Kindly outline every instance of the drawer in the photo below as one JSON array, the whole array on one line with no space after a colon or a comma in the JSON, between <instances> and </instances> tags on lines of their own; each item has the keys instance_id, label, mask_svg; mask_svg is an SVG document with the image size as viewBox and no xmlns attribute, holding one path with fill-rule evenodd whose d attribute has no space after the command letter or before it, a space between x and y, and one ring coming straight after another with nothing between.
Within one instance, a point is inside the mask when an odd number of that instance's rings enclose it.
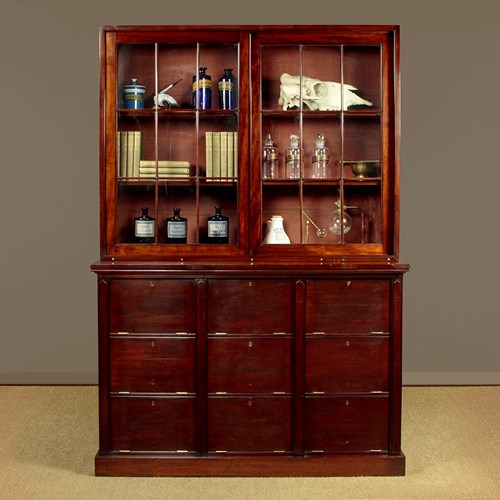
<instances>
[{"instance_id":1,"label":"drawer","mask_svg":"<svg viewBox=\"0 0 500 500\"><path fill-rule=\"evenodd\" d=\"M290 451L292 447L292 400L291 396L271 397L213 397L208 398L208 443L210 452L222 451L233 452L259 452Z\"/></svg>"},{"instance_id":2,"label":"drawer","mask_svg":"<svg viewBox=\"0 0 500 500\"><path fill-rule=\"evenodd\" d=\"M125 331L132 333L164 333L187 332L191 333L196 331L196 302L195 285L193 280L172 280L119 279L110 281L109 290L109 328L112 333Z\"/></svg>"},{"instance_id":3,"label":"drawer","mask_svg":"<svg viewBox=\"0 0 500 500\"><path fill-rule=\"evenodd\" d=\"M211 280L208 287L207 304L207 328L209 333L221 332L228 333L246 333L250 334L283 332L288 333L293 332L292 313L292 290L291 281L287 280Z\"/></svg>"},{"instance_id":4,"label":"drawer","mask_svg":"<svg viewBox=\"0 0 500 500\"><path fill-rule=\"evenodd\" d=\"M348 333L390 332L390 282L386 280L351 279L353 280L335 279L337 280L308 280L306 287L306 332Z\"/></svg>"},{"instance_id":5,"label":"drawer","mask_svg":"<svg viewBox=\"0 0 500 500\"><path fill-rule=\"evenodd\" d=\"M321 451L333 453L364 452L376 451L387 452L388 448L389 417L389 396L355 396L351 397L313 396L306 396L304 444L307 452Z\"/></svg>"},{"instance_id":6,"label":"drawer","mask_svg":"<svg viewBox=\"0 0 500 500\"><path fill-rule=\"evenodd\" d=\"M111 445L113 450L148 451L195 451L195 398L155 398L133 397L111 397Z\"/></svg>"},{"instance_id":7,"label":"drawer","mask_svg":"<svg viewBox=\"0 0 500 500\"><path fill-rule=\"evenodd\" d=\"M195 338L134 338L115 337L110 339L110 377L111 391L151 392L195 392Z\"/></svg>"},{"instance_id":8,"label":"drawer","mask_svg":"<svg viewBox=\"0 0 500 500\"><path fill-rule=\"evenodd\" d=\"M292 338L264 338L260 337L244 338L226 338L222 336L209 338L208 343L208 392L250 393L256 392L263 393L271 393L277 391L292 392Z\"/></svg>"},{"instance_id":9,"label":"drawer","mask_svg":"<svg viewBox=\"0 0 500 500\"><path fill-rule=\"evenodd\" d=\"M306 338L306 392L313 392L317 391L330 393L334 392L359 391L388 391L389 385L389 337L377 338L344 337L336 338L319 336Z\"/></svg>"}]
</instances>

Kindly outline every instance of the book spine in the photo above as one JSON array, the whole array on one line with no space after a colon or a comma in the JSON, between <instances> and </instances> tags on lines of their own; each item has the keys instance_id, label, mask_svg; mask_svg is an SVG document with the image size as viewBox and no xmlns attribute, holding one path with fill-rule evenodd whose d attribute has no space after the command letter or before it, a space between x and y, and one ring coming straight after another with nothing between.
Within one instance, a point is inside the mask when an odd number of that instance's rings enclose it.
<instances>
[{"instance_id":1,"label":"book spine","mask_svg":"<svg viewBox=\"0 0 500 500\"><path fill-rule=\"evenodd\" d=\"M235 159L233 161L234 165L234 178L238 178L238 132L234 132L233 144L234 154L233 158Z\"/></svg>"},{"instance_id":2,"label":"book spine","mask_svg":"<svg viewBox=\"0 0 500 500\"><path fill-rule=\"evenodd\" d=\"M221 152L220 141L221 137L220 136L220 132L213 132L213 152L212 156L213 170L213 175L214 181L220 180L221 172L221 158L220 156Z\"/></svg>"},{"instance_id":3,"label":"book spine","mask_svg":"<svg viewBox=\"0 0 500 500\"><path fill-rule=\"evenodd\" d=\"M142 132L136 131L134 134L134 145L133 156L132 173L132 177L136 178L139 177L139 167L142 148Z\"/></svg>"},{"instance_id":4,"label":"book spine","mask_svg":"<svg viewBox=\"0 0 500 500\"><path fill-rule=\"evenodd\" d=\"M221 179L226 180L228 176L228 132L224 131L220 131L220 164L221 162L220 171L220 175Z\"/></svg>"},{"instance_id":5,"label":"book spine","mask_svg":"<svg viewBox=\"0 0 500 500\"><path fill-rule=\"evenodd\" d=\"M206 165L205 174L207 181L212 181L213 173L213 132L207 131L205 135L206 143Z\"/></svg>"},{"instance_id":6,"label":"book spine","mask_svg":"<svg viewBox=\"0 0 500 500\"><path fill-rule=\"evenodd\" d=\"M227 148L228 170L227 175L230 181L234 176L234 132L228 132Z\"/></svg>"},{"instance_id":7,"label":"book spine","mask_svg":"<svg viewBox=\"0 0 500 500\"><path fill-rule=\"evenodd\" d=\"M156 168L157 163L159 168L178 168L189 169L191 163L187 161L177 161L161 160L157 162L153 160L141 160L139 164L141 168L148 167Z\"/></svg>"}]
</instances>

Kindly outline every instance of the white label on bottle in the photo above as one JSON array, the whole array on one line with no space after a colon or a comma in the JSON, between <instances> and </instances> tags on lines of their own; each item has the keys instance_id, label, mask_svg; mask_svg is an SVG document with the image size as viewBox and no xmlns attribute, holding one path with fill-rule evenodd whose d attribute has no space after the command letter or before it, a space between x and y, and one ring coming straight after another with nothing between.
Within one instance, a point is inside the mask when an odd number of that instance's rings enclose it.
<instances>
[{"instance_id":1,"label":"white label on bottle","mask_svg":"<svg viewBox=\"0 0 500 500\"><path fill-rule=\"evenodd\" d=\"M185 222L177 222L169 221L167 227L167 236L170 238L185 238L186 236L186 228L187 226Z\"/></svg>"},{"instance_id":2,"label":"white label on bottle","mask_svg":"<svg viewBox=\"0 0 500 500\"><path fill-rule=\"evenodd\" d=\"M135 224L135 236L138 237L154 237L155 227L155 221L136 221Z\"/></svg>"},{"instance_id":3,"label":"white label on bottle","mask_svg":"<svg viewBox=\"0 0 500 500\"><path fill-rule=\"evenodd\" d=\"M208 221L208 237L228 237L228 221Z\"/></svg>"}]
</instances>

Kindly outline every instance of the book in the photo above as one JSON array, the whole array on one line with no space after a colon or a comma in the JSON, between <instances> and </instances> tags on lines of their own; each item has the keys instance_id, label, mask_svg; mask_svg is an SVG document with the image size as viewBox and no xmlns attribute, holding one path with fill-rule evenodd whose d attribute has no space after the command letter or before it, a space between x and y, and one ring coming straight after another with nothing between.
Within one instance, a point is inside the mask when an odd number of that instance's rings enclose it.
<instances>
[{"instance_id":1,"label":"book","mask_svg":"<svg viewBox=\"0 0 500 500\"><path fill-rule=\"evenodd\" d=\"M140 160L142 152L142 132L138 131L132 132L134 137L134 141L132 161L132 177L139 177L139 168Z\"/></svg>"},{"instance_id":2,"label":"book","mask_svg":"<svg viewBox=\"0 0 500 500\"><path fill-rule=\"evenodd\" d=\"M227 175L229 181L234 177L234 132L228 132L227 147Z\"/></svg>"},{"instance_id":3,"label":"book","mask_svg":"<svg viewBox=\"0 0 500 500\"><path fill-rule=\"evenodd\" d=\"M238 177L238 132L233 132L233 169L234 167L233 177L236 178Z\"/></svg>"},{"instance_id":4,"label":"book","mask_svg":"<svg viewBox=\"0 0 500 500\"><path fill-rule=\"evenodd\" d=\"M220 178L226 180L228 176L228 132L224 131L219 132L220 136Z\"/></svg>"},{"instance_id":5,"label":"book","mask_svg":"<svg viewBox=\"0 0 500 500\"><path fill-rule=\"evenodd\" d=\"M140 158L142 154L142 147L143 139L142 132L138 131L122 131L117 133L117 174L119 178L137 178L139 175L139 170Z\"/></svg>"},{"instance_id":6,"label":"book","mask_svg":"<svg viewBox=\"0 0 500 500\"><path fill-rule=\"evenodd\" d=\"M141 160L139 164L140 168L154 167L155 168L158 163L158 168L167 168L171 169L176 168L189 169L191 163L187 161L182 161L160 160L157 162L154 160Z\"/></svg>"},{"instance_id":7,"label":"book","mask_svg":"<svg viewBox=\"0 0 500 500\"><path fill-rule=\"evenodd\" d=\"M206 146L206 166L205 175L208 181L212 181L213 173L213 163L212 159L213 151L213 132L208 130L205 134Z\"/></svg>"},{"instance_id":8,"label":"book","mask_svg":"<svg viewBox=\"0 0 500 500\"><path fill-rule=\"evenodd\" d=\"M213 132L212 145L213 146L212 153L213 151L212 158L213 172L212 172L214 180L220 179L221 173L221 156L220 158L221 150L221 145L220 141L221 137L219 132Z\"/></svg>"}]
</instances>

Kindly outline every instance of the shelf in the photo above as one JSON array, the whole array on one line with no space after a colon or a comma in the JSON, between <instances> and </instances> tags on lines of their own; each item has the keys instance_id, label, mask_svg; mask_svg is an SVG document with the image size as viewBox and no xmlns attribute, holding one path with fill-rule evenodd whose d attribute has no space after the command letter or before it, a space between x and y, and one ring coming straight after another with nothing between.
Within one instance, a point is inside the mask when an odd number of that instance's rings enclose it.
<instances>
[{"instance_id":1,"label":"shelf","mask_svg":"<svg viewBox=\"0 0 500 500\"><path fill-rule=\"evenodd\" d=\"M232 110L210 109L204 110L192 108L160 108L157 110L153 108L143 109L126 109L122 108L117 110L118 115L124 117L154 117L156 114L160 117L184 117L188 115L194 115L198 113L202 116L235 116L238 114L238 110Z\"/></svg>"},{"instance_id":2,"label":"shelf","mask_svg":"<svg viewBox=\"0 0 500 500\"><path fill-rule=\"evenodd\" d=\"M200 185L212 187L229 186L233 186L237 184L237 179L231 180L219 180L219 179L211 181L206 178L194 177L180 179L176 178L160 177L156 179L118 179L119 185L138 186L152 186L156 184L167 183L178 185L194 185L197 183Z\"/></svg>"}]
</instances>

